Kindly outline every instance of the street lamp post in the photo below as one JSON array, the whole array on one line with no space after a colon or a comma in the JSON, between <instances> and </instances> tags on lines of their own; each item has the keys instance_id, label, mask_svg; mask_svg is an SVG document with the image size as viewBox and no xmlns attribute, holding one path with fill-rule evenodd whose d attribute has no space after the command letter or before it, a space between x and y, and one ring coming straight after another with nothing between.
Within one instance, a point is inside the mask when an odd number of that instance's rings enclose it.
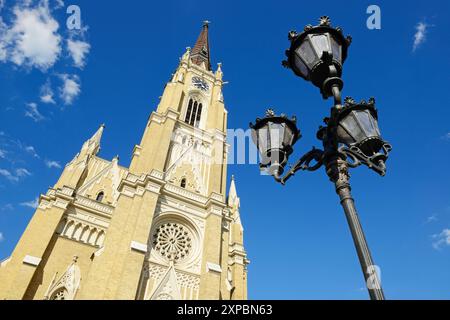
<instances>
[{"instance_id":1,"label":"street lamp post","mask_svg":"<svg viewBox=\"0 0 450 320\"><path fill-rule=\"evenodd\" d=\"M354 168L363 164L384 177L386 170L386 162L392 147L382 139L378 124L378 115L373 98L358 103L348 96L342 103L341 92L344 84L341 78L343 66L347 56L347 50L351 42L351 37L344 37L341 28L332 28L329 17L321 17L319 26L306 26L303 33L299 34L294 31L289 32L291 47L286 53L288 60L283 62L284 66L292 69L295 74L312 83L319 88L324 99L334 97L334 103L329 117L324 120L326 126L321 126L316 137L323 142L323 150L314 148L301 157L283 176L289 157L292 153L294 144L302 137L295 117L290 119L285 115L277 116L272 109L268 110L265 117L249 125L252 129L252 137L261 155L260 167L274 177L277 182L284 184L299 171L314 171L324 166L328 176L335 186L347 219L371 300L384 300L384 294L362 229L351 193L349 168Z\"/></svg>"}]
</instances>

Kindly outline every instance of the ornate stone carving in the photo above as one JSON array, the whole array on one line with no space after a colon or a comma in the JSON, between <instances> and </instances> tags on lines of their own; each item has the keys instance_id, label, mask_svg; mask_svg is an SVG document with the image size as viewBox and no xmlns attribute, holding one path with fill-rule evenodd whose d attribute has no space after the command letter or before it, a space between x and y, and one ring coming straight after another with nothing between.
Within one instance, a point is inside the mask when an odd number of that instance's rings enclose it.
<instances>
[{"instance_id":1,"label":"ornate stone carving","mask_svg":"<svg viewBox=\"0 0 450 320\"><path fill-rule=\"evenodd\" d=\"M92 209L96 210L105 214L111 215L113 212L113 207L103 203L81 196L78 195L75 200L75 204L78 205L86 207Z\"/></svg>"},{"instance_id":2,"label":"ornate stone carving","mask_svg":"<svg viewBox=\"0 0 450 320\"><path fill-rule=\"evenodd\" d=\"M181 296L180 289L178 284L177 277L174 267L171 265L149 300L181 300Z\"/></svg>"},{"instance_id":3,"label":"ornate stone carving","mask_svg":"<svg viewBox=\"0 0 450 320\"><path fill-rule=\"evenodd\" d=\"M190 231L185 227L177 223L166 223L159 226L155 231L153 235L153 248L162 256L168 259L173 259L177 262L181 261L187 258L191 252L192 244L192 235Z\"/></svg>"},{"instance_id":4,"label":"ornate stone carving","mask_svg":"<svg viewBox=\"0 0 450 320\"><path fill-rule=\"evenodd\" d=\"M206 135L191 132L183 128L177 128L173 134L169 162L165 173L166 179L172 183L179 184L182 178L187 178L187 188L199 194L205 195L208 187L208 182L212 153L211 138Z\"/></svg>"},{"instance_id":5,"label":"ornate stone carving","mask_svg":"<svg viewBox=\"0 0 450 320\"><path fill-rule=\"evenodd\" d=\"M73 261L69 266L63 275L58 279L58 273L55 274L51 283L44 298L46 300L74 300L77 291L80 285L81 277L81 273L79 268L77 264L78 258L77 256L74 256Z\"/></svg>"},{"instance_id":6,"label":"ornate stone carving","mask_svg":"<svg viewBox=\"0 0 450 320\"><path fill-rule=\"evenodd\" d=\"M201 270L201 255L203 248L202 244L204 224L198 225L198 220L191 217L183 216L183 214L172 211L159 214L155 220L150 236L149 243L150 252L147 256L148 261L154 263L162 265L167 265L172 260L178 270L194 274L199 274Z\"/></svg>"},{"instance_id":7,"label":"ornate stone carving","mask_svg":"<svg viewBox=\"0 0 450 320\"><path fill-rule=\"evenodd\" d=\"M77 241L93 246L97 247L101 247L103 244L106 232L105 229L99 227L91 224L85 221L81 221L71 216L66 216L60 223L58 227L56 232L62 237Z\"/></svg>"}]
</instances>

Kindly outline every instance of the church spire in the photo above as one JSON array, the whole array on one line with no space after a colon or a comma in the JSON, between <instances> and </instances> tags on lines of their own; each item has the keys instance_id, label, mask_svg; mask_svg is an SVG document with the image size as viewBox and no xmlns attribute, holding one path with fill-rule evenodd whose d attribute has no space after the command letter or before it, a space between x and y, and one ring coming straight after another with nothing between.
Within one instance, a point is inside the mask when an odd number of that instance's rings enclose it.
<instances>
[{"instance_id":1,"label":"church spire","mask_svg":"<svg viewBox=\"0 0 450 320\"><path fill-rule=\"evenodd\" d=\"M237 194L237 192L235 182L235 178L236 177L232 176L228 196L228 204L231 208L238 209L239 209L240 204L240 200Z\"/></svg>"},{"instance_id":2,"label":"church spire","mask_svg":"<svg viewBox=\"0 0 450 320\"><path fill-rule=\"evenodd\" d=\"M96 155L100 150L100 144L102 136L105 126L103 123L96 132L90 139L85 142L82 148L82 151L86 151L87 154Z\"/></svg>"},{"instance_id":3,"label":"church spire","mask_svg":"<svg viewBox=\"0 0 450 320\"><path fill-rule=\"evenodd\" d=\"M210 71L211 70L210 53L208 33L209 27L209 21L204 21L203 24L202 30L193 49L191 53L191 59L194 64L199 65L205 64L206 69Z\"/></svg>"}]
</instances>

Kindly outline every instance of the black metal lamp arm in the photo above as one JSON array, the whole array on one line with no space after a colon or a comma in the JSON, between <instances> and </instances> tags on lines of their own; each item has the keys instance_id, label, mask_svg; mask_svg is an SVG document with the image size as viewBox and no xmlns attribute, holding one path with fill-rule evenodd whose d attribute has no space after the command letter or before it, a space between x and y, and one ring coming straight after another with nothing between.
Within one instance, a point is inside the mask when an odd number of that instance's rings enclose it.
<instances>
[{"instance_id":1,"label":"black metal lamp arm","mask_svg":"<svg viewBox=\"0 0 450 320\"><path fill-rule=\"evenodd\" d=\"M295 173L301 170L304 171L315 171L319 169L323 165L324 151L318 149L314 148L301 157L294 166L293 165L283 178L277 174L274 175L274 179L279 183L285 185L288 179L295 175ZM311 164L312 161L315 161L315 163Z\"/></svg>"}]
</instances>

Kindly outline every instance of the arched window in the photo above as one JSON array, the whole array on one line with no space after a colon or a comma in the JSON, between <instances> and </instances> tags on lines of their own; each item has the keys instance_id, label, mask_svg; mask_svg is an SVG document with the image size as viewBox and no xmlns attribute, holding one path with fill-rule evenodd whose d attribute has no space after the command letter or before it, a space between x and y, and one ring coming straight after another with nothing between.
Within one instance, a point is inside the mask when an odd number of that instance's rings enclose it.
<instances>
[{"instance_id":1,"label":"arched window","mask_svg":"<svg viewBox=\"0 0 450 320\"><path fill-rule=\"evenodd\" d=\"M185 122L189 124L192 113L193 100L191 98L189 101L188 108L186 113Z\"/></svg>"},{"instance_id":2,"label":"arched window","mask_svg":"<svg viewBox=\"0 0 450 320\"><path fill-rule=\"evenodd\" d=\"M202 113L203 105L197 101L192 98L189 101L187 110L185 118L185 123L186 123L197 128L199 127Z\"/></svg>"},{"instance_id":3,"label":"arched window","mask_svg":"<svg viewBox=\"0 0 450 320\"><path fill-rule=\"evenodd\" d=\"M181 181L180 187L181 186L182 188L186 188L186 178L183 178Z\"/></svg>"},{"instance_id":4,"label":"arched window","mask_svg":"<svg viewBox=\"0 0 450 320\"><path fill-rule=\"evenodd\" d=\"M96 198L96 201L101 202L103 201L104 197L104 193L103 191L99 193L98 194Z\"/></svg>"}]
</instances>

